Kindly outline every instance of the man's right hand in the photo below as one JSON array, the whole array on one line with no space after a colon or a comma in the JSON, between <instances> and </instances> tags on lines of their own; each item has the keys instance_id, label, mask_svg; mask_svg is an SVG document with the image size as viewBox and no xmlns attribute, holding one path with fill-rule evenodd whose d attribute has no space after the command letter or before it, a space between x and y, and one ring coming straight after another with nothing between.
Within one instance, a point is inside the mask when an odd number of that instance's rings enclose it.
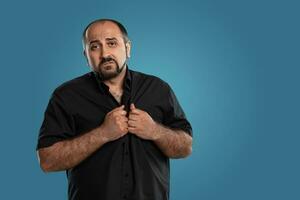
<instances>
[{"instance_id":1,"label":"man's right hand","mask_svg":"<svg viewBox=\"0 0 300 200\"><path fill-rule=\"evenodd\" d=\"M124 109L124 105L121 106L116 108L106 114L104 121L100 127L102 134L102 135L108 142L111 141L118 139L128 133L128 119L126 116L127 112Z\"/></svg>"},{"instance_id":2,"label":"man's right hand","mask_svg":"<svg viewBox=\"0 0 300 200\"><path fill-rule=\"evenodd\" d=\"M89 156L107 142L115 140L123 136L128 133L128 120L126 116L126 112L123 105L106 114L104 121L102 125L78 137L72 139L60 141L48 147L42 148L38 150L38 154L40 162L41 167L45 172L65 170L75 167L77 165Z\"/></svg>"}]
</instances>

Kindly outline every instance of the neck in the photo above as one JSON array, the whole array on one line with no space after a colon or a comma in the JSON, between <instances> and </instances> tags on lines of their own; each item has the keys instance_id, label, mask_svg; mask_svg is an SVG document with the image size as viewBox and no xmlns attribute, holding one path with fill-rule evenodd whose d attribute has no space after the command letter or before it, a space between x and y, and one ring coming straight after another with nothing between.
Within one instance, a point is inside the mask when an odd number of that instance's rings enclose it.
<instances>
[{"instance_id":1,"label":"neck","mask_svg":"<svg viewBox=\"0 0 300 200\"><path fill-rule=\"evenodd\" d=\"M119 75L114 78L113 78L102 82L105 84L111 89L115 89L119 90L120 88L120 91L123 87L123 85L126 73L127 66L124 66L123 70L122 71Z\"/></svg>"}]
</instances>

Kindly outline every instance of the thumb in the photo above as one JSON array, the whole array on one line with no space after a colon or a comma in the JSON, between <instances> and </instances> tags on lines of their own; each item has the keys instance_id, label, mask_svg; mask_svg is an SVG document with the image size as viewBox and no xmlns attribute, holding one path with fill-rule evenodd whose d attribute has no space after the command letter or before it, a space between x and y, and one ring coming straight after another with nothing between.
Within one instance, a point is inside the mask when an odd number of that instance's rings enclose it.
<instances>
[{"instance_id":1,"label":"thumb","mask_svg":"<svg viewBox=\"0 0 300 200\"><path fill-rule=\"evenodd\" d=\"M130 108L131 110L136 109L135 105L132 103L131 102Z\"/></svg>"},{"instance_id":2,"label":"thumb","mask_svg":"<svg viewBox=\"0 0 300 200\"><path fill-rule=\"evenodd\" d=\"M123 110L125 106L123 105L122 105L118 107L117 106L116 110Z\"/></svg>"}]
</instances>

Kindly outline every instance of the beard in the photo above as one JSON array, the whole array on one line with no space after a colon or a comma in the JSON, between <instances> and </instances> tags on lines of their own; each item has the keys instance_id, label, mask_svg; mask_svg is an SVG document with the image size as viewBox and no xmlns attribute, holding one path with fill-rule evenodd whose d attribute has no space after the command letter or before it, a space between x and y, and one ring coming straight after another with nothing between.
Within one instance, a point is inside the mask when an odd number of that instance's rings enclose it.
<instances>
[{"instance_id":1,"label":"beard","mask_svg":"<svg viewBox=\"0 0 300 200\"><path fill-rule=\"evenodd\" d=\"M113 58L107 57L109 58L103 58L101 62L100 62L98 66L98 70L95 72L98 74L102 81L104 81L109 80L118 76L123 70L126 64L126 62L120 67L118 63ZM115 69L113 69L114 67L115 64Z\"/></svg>"}]
</instances>

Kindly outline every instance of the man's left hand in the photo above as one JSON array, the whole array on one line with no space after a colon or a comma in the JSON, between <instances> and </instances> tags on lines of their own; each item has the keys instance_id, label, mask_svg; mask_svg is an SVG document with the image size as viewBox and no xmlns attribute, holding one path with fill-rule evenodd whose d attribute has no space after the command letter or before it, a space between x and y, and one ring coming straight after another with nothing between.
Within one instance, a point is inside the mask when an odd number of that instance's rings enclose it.
<instances>
[{"instance_id":1,"label":"man's left hand","mask_svg":"<svg viewBox=\"0 0 300 200\"><path fill-rule=\"evenodd\" d=\"M158 134L156 130L157 125L156 123L148 113L142 110L136 108L134 104L131 104L130 107L129 117L128 124L128 131L143 139L148 140L154 140L158 138Z\"/></svg>"}]
</instances>

